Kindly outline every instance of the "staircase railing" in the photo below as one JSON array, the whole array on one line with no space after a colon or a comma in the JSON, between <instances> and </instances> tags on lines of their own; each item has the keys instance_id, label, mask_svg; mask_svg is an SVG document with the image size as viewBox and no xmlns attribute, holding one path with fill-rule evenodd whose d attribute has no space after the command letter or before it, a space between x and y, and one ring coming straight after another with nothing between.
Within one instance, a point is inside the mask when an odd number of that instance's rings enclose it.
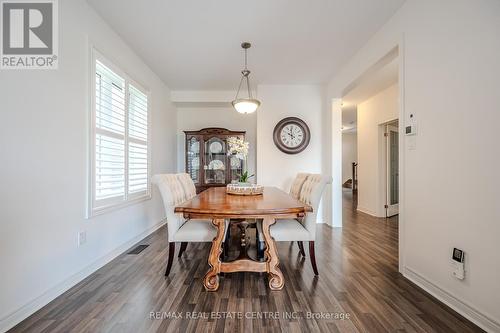
<instances>
[{"instance_id":1,"label":"staircase railing","mask_svg":"<svg viewBox=\"0 0 500 333\"><path fill-rule=\"evenodd\" d=\"M358 181L357 169L358 163L354 162L353 162L352 163L352 190L353 192L357 192L358 186L357 187Z\"/></svg>"}]
</instances>

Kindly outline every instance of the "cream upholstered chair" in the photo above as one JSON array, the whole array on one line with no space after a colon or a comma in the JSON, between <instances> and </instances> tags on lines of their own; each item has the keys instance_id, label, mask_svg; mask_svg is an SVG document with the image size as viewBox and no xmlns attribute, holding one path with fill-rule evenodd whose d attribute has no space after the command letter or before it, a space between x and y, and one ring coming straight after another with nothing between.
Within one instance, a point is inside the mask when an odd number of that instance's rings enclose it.
<instances>
[{"instance_id":1,"label":"cream upholstered chair","mask_svg":"<svg viewBox=\"0 0 500 333\"><path fill-rule=\"evenodd\" d=\"M331 177L324 176L320 174L310 174L304 182L300 191L299 200L312 207L313 212L309 213L302 219L280 219L270 227L271 236L277 241L298 241L300 252L304 257L305 255L302 241L308 241L310 258L314 274L318 276L318 271L315 259L315 253L314 242L316 238L316 228L318 208L326 184L331 183Z\"/></svg>"},{"instance_id":2,"label":"cream upholstered chair","mask_svg":"<svg viewBox=\"0 0 500 333\"><path fill-rule=\"evenodd\" d=\"M216 237L216 230L208 220L186 220L182 214L174 213L175 206L180 204L186 200L186 195L183 186L180 181L178 175L172 174L159 174L152 177L152 182L157 185L161 194L163 201L166 215L167 223L169 247L169 253L167 267L165 275L168 276L170 272L174 255L176 242L182 242L180 255L185 249L188 242L210 242Z\"/></svg>"},{"instance_id":3,"label":"cream upholstered chair","mask_svg":"<svg viewBox=\"0 0 500 333\"><path fill-rule=\"evenodd\" d=\"M184 200L186 201L191 199L196 196L196 188L193 181L189 175L190 174L184 173L175 174L183 189L184 195ZM180 258L185 250L186 250L188 242L181 242L181 246L178 255L179 259Z\"/></svg>"},{"instance_id":4,"label":"cream upholstered chair","mask_svg":"<svg viewBox=\"0 0 500 333\"><path fill-rule=\"evenodd\" d=\"M176 175L181 184L183 188L185 197L185 200L189 200L196 196L196 188L194 183L189 174L185 173L180 173Z\"/></svg>"},{"instance_id":5,"label":"cream upholstered chair","mask_svg":"<svg viewBox=\"0 0 500 333\"><path fill-rule=\"evenodd\" d=\"M301 189L303 185L310 173L300 172L302 173L298 173L293 181L290 189L289 194L296 199L299 199ZM262 233L258 225L257 234L257 253L259 258L263 258L264 254L265 244ZM299 242L299 249L301 245ZM304 251L301 249L302 253Z\"/></svg>"},{"instance_id":6,"label":"cream upholstered chair","mask_svg":"<svg viewBox=\"0 0 500 333\"><path fill-rule=\"evenodd\" d=\"M301 190L303 185L307 178L310 174L308 173L298 173L295 178L290 189L289 194L296 199L299 199Z\"/></svg>"}]
</instances>

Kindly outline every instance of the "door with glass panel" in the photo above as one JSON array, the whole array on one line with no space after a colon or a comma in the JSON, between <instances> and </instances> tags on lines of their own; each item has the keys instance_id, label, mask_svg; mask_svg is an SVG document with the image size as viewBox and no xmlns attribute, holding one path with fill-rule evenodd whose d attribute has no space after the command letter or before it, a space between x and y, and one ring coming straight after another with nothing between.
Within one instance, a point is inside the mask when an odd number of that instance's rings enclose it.
<instances>
[{"instance_id":1,"label":"door with glass panel","mask_svg":"<svg viewBox=\"0 0 500 333\"><path fill-rule=\"evenodd\" d=\"M388 217L396 215L399 213L399 136L397 123L387 124L385 133L386 145L386 168L387 172L386 181L386 216Z\"/></svg>"}]
</instances>

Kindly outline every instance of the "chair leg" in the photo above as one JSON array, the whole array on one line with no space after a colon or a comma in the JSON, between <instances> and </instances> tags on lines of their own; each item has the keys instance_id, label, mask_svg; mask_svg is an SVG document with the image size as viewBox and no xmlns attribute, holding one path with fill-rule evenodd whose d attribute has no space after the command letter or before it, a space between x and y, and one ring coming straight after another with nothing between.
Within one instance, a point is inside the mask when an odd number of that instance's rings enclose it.
<instances>
[{"instance_id":1,"label":"chair leg","mask_svg":"<svg viewBox=\"0 0 500 333\"><path fill-rule=\"evenodd\" d=\"M175 249L175 242L169 242L169 249L167 266L165 274L165 276L168 276L170 272L172 265Z\"/></svg>"},{"instance_id":2,"label":"chair leg","mask_svg":"<svg viewBox=\"0 0 500 333\"><path fill-rule=\"evenodd\" d=\"M304 257L306 257L303 245L303 242L301 241L297 241L299 249L300 254Z\"/></svg>"},{"instance_id":3,"label":"chair leg","mask_svg":"<svg viewBox=\"0 0 500 333\"><path fill-rule=\"evenodd\" d=\"M185 250L186 250L188 243L189 242L181 242L181 245L180 250L178 256L180 258Z\"/></svg>"},{"instance_id":4,"label":"chair leg","mask_svg":"<svg viewBox=\"0 0 500 333\"><path fill-rule=\"evenodd\" d=\"M314 241L309 241L309 250L310 258L312 266L314 273L316 276L319 275L316 263L315 254Z\"/></svg>"}]
</instances>

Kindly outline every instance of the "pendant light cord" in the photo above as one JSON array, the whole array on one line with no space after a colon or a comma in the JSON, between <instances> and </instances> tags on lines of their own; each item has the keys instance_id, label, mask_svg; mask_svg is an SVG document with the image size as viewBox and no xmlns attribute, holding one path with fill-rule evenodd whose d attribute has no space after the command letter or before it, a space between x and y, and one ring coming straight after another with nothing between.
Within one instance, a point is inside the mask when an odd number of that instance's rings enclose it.
<instances>
[{"instance_id":1,"label":"pendant light cord","mask_svg":"<svg viewBox=\"0 0 500 333\"><path fill-rule=\"evenodd\" d=\"M235 100L238 99L238 96L244 79L246 79L247 89L248 94L248 98L251 99L253 98L250 89L249 76L250 72L247 68L247 48L245 48L244 51L245 51L244 62L245 66L243 71L242 72L242 76L240 81L235 99Z\"/></svg>"},{"instance_id":2,"label":"pendant light cord","mask_svg":"<svg viewBox=\"0 0 500 333\"><path fill-rule=\"evenodd\" d=\"M245 70L247 70L247 49L243 49L245 50Z\"/></svg>"}]
</instances>

